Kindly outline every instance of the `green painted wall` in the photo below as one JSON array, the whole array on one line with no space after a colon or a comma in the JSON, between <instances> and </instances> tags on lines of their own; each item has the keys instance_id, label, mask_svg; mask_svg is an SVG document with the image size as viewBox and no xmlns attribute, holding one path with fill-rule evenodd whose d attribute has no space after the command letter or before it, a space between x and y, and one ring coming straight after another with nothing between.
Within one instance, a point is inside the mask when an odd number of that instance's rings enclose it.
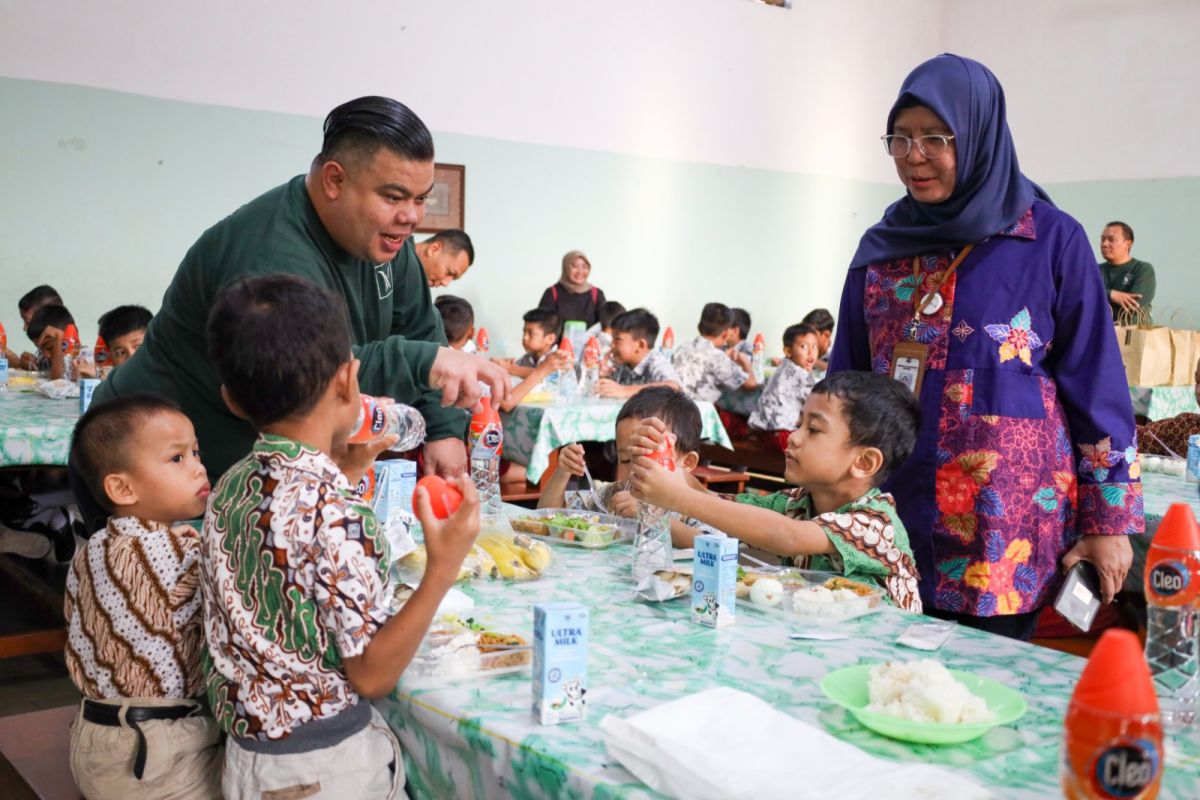
<instances>
[{"instance_id":1,"label":"green painted wall","mask_svg":"<svg viewBox=\"0 0 1200 800\"><path fill-rule=\"evenodd\" d=\"M628 306L646 304L682 336L690 335L703 302L716 300L749 308L772 349L783 328L817 305L835 308L846 264L862 231L898 193L898 187L824 176L698 164L438 133L439 161L467 164L467 228L477 245L477 267L449 290L469 298L499 350L519 351L520 314L535 304L543 289L557 278L560 254L576 247L590 254L595 283ZM319 119L171 101L75 86L0 78L0 151L5 153L5 191L0 194L0 317L17 349L25 347L15 300L36 283L49 282L62 290L87 342L96 336L95 321L102 312L125 301L156 308L181 256L202 231L246 201L304 170L321 143ZM1095 239L1107 219L1122 216L1138 230L1136 254L1160 266L1160 304L1200 309L1200 285L1191 275L1186 223L1200 217L1200 178L1168 181L1103 182L1047 186L1060 206L1081 218Z\"/></svg>"}]
</instances>

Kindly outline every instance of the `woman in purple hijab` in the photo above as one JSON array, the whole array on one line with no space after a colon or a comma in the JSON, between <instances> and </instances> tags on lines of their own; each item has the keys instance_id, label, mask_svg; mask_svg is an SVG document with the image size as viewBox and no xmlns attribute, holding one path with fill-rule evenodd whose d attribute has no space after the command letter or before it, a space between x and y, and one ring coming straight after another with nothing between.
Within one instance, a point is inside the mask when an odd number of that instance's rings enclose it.
<instances>
[{"instance_id":1,"label":"woman in purple hijab","mask_svg":"<svg viewBox=\"0 0 1200 800\"><path fill-rule=\"evenodd\" d=\"M1082 558L1097 566L1105 602L1119 589L1132 560L1127 536L1144 531L1131 402L1105 296L1086 235L1078 222L1053 206L1046 194L1020 172L1005 114L1004 92L993 74L980 63L948 53L921 64L908 76L888 117L884 146L907 190L863 236L846 279L830 370L868 370L893 375L917 391L923 416L916 451L885 488L894 494L917 560L925 611L1014 638L1028 639L1068 568Z\"/></svg>"}]
</instances>

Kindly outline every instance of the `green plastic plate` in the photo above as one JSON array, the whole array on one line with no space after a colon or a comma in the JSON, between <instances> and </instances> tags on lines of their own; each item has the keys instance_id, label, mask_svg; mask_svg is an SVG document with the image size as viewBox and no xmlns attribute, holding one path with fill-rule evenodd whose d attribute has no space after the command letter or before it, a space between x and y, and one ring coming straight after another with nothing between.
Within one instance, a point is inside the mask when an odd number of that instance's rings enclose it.
<instances>
[{"instance_id":1,"label":"green plastic plate","mask_svg":"<svg viewBox=\"0 0 1200 800\"><path fill-rule=\"evenodd\" d=\"M958 744L976 739L994 727L1011 724L1027 712L1027 703L1020 693L996 681L964 672L951 670L952 676L985 701L987 706L995 715L995 719L985 723L938 723L913 721L865 710L869 703L868 676L872 665L858 665L837 670L826 675L820 684L821 691L830 699L845 708L867 728L887 737L910 742L928 744Z\"/></svg>"}]
</instances>

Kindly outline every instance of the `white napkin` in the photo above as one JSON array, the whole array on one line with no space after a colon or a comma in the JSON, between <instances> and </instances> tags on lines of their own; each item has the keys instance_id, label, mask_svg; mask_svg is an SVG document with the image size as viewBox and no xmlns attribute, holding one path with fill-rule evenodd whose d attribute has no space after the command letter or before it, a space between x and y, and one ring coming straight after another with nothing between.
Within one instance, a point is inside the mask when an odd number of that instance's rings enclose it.
<instances>
[{"instance_id":1,"label":"white napkin","mask_svg":"<svg viewBox=\"0 0 1200 800\"><path fill-rule=\"evenodd\" d=\"M872 800L914 798L952 798L962 800L993 797L992 793L960 775L929 764L903 764L876 758L812 726L779 711L755 696L727 687L718 687L672 701L624 719L609 715L601 720L609 753L646 785L668 796L690 800L725 800L733 797L806 799Z\"/></svg>"},{"instance_id":2,"label":"white napkin","mask_svg":"<svg viewBox=\"0 0 1200 800\"><path fill-rule=\"evenodd\" d=\"M62 399L79 397L79 387L77 383L63 379L49 380L47 379L37 380L34 389L43 395L51 399Z\"/></svg>"}]
</instances>

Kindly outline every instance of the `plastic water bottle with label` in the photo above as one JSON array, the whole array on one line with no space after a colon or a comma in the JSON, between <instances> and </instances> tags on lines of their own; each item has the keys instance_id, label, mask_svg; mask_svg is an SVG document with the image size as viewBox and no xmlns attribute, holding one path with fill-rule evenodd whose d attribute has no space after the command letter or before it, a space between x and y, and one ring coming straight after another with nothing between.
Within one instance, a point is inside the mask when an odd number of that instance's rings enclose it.
<instances>
[{"instance_id":1,"label":"plastic water bottle with label","mask_svg":"<svg viewBox=\"0 0 1200 800\"><path fill-rule=\"evenodd\" d=\"M658 570L670 569L673 565L673 552L670 528L670 511L644 502L640 502L638 506L637 527L634 542L634 549L632 569L635 584L640 584L645 577ZM668 443L650 458L669 470L674 471L675 467L672 445Z\"/></svg>"},{"instance_id":2,"label":"plastic water bottle with label","mask_svg":"<svg viewBox=\"0 0 1200 800\"><path fill-rule=\"evenodd\" d=\"M661 351L668 359L672 358L675 345L675 333L669 325L665 330L662 336Z\"/></svg>"},{"instance_id":3,"label":"plastic water bottle with label","mask_svg":"<svg viewBox=\"0 0 1200 800\"><path fill-rule=\"evenodd\" d=\"M486 358L489 356L490 344L490 339L486 328L480 327L477 334L476 342L477 354L482 357Z\"/></svg>"},{"instance_id":4,"label":"plastic water bottle with label","mask_svg":"<svg viewBox=\"0 0 1200 800\"><path fill-rule=\"evenodd\" d=\"M358 444L369 442L393 434L400 436L398 443L392 446L392 450L401 452L414 449L424 441L426 430L425 418L413 407L395 402L387 398L378 398L363 394L361 398L361 406L357 420L348 439L349 443Z\"/></svg>"},{"instance_id":5,"label":"plastic water bottle with label","mask_svg":"<svg viewBox=\"0 0 1200 800\"><path fill-rule=\"evenodd\" d=\"M751 365L753 374L756 382L760 384L765 380L765 368L764 364L765 356L765 341L763 335L760 333L755 336L752 347Z\"/></svg>"},{"instance_id":6,"label":"plastic water bottle with label","mask_svg":"<svg viewBox=\"0 0 1200 800\"><path fill-rule=\"evenodd\" d=\"M96 342L94 350L94 357L96 369L96 377L102 380L106 378L113 368L113 361L111 351L103 337L98 336Z\"/></svg>"},{"instance_id":7,"label":"plastic water bottle with label","mask_svg":"<svg viewBox=\"0 0 1200 800\"><path fill-rule=\"evenodd\" d=\"M1200 483L1200 434L1189 435L1185 474L1185 481L1192 483Z\"/></svg>"},{"instance_id":8,"label":"plastic water bottle with label","mask_svg":"<svg viewBox=\"0 0 1200 800\"><path fill-rule=\"evenodd\" d=\"M584 348L583 359L583 378L581 390L581 394L585 396L591 396L595 395L600 377L600 369L601 355L599 342L596 337L592 336L587 341Z\"/></svg>"},{"instance_id":9,"label":"plastic water bottle with label","mask_svg":"<svg viewBox=\"0 0 1200 800\"><path fill-rule=\"evenodd\" d=\"M79 379L76 359L80 354L81 347L78 331L74 324L68 324L63 334L61 343L64 362L64 378L73 383Z\"/></svg>"},{"instance_id":10,"label":"plastic water bottle with label","mask_svg":"<svg viewBox=\"0 0 1200 800\"><path fill-rule=\"evenodd\" d=\"M557 375L557 398L561 401L569 402L579 396L579 384L576 372L575 357L575 351L570 339L564 338L559 347L558 352L567 355L565 360Z\"/></svg>"},{"instance_id":11,"label":"plastic water bottle with label","mask_svg":"<svg viewBox=\"0 0 1200 800\"><path fill-rule=\"evenodd\" d=\"M1164 726L1168 728L1193 727L1197 718L1197 702L1200 697L1200 658L1197 622L1200 615L1200 527L1187 503L1176 503L1169 508L1155 534L1146 557L1145 590L1147 609L1147 632L1145 646L1145 657L1154 681Z\"/></svg>"},{"instance_id":12,"label":"plastic water bottle with label","mask_svg":"<svg viewBox=\"0 0 1200 800\"><path fill-rule=\"evenodd\" d=\"M501 500L499 486L499 476L503 439L503 431L498 411L491 404L490 387L480 384L484 394L480 401L481 409L473 415L470 423L468 443L471 477L479 496L481 520L485 526L489 523L494 525L502 519Z\"/></svg>"}]
</instances>

